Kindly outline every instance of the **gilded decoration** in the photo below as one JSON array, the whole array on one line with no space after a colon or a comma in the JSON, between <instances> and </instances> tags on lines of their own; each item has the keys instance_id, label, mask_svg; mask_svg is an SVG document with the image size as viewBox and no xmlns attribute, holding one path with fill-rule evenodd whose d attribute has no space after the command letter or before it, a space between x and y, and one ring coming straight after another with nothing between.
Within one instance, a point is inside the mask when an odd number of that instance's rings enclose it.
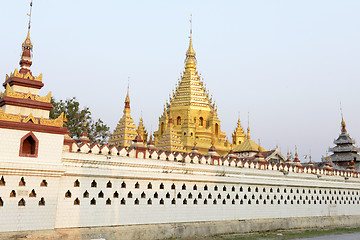
<instances>
[{"instance_id":1,"label":"gilded decoration","mask_svg":"<svg viewBox=\"0 0 360 240\"><path fill-rule=\"evenodd\" d=\"M61 113L61 114L58 118L54 119L44 119L42 116L40 120L36 118L31 114L26 117L22 117L21 114L16 115L12 114L9 114L5 113L0 107L0 120L15 122L22 122L24 123L31 122L35 124L45 125L50 126L59 127L63 127L64 117L64 113Z\"/></svg>"},{"instance_id":2,"label":"gilded decoration","mask_svg":"<svg viewBox=\"0 0 360 240\"><path fill-rule=\"evenodd\" d=\"M30 72L28 72L25 74L23 74L19 73L18 69L16 68L12 74L11 72L10 76L8 75L6 75L6 77L5 81L6 81L10 78L12 77L16 77L20 78L33 80L42 82L42 74L40 74L37 78L36 76L32 76Z\"/></svg>"},{"instance_id":3,"label":"gilded decoration","mask_svg":"<svg viewBox=\"0 0 360 240\"><path fill-rule=\"evenodd\" d=\"M31 114L26 117L22 119L22 122L26 123L31 121L32 123L37 124L40 122L36 119L34 117L32 114L33 113L29 113Z\"/></svg>"},{"instance_id":4,"label":"gilded decoration","mask_svg":"<svg viewBox=\"0 0 360 240\"><path fill-rule=\"evenodd\" d=\"M9 114L5 113L0 107L0 120L10 121L15 122L21 122L21 114L16 115L12 114Z\"/></svg>"},{"instance_id":5,"label":"gilded decoration","mask_svg":"<svg viewBox=\"0 0 360 240\"><path fill-rule=\"evenodd\" d=\"M4 92L0 93L0 98L9 97L21 99L29 99L42 102L49 103L51 102L51 92L49 92L46 96L42 97L37 95L33 95L29 92L25 94L26 93L15 92L17 91L12 90L9 84L6 85L6 89Z\"/></svg>"},{"instance_id":6,"label":"gilded decoration","mask_svg":"<svg viewBox=\"0 0 360 240\"><path fill-rule=\"evenodd\" d=\"M45 119L42 117L41 116L40 123L42 125L52 126L59 127L63 127L64 117L64 113L61 113L61 114L58 118L54 119Z\"/></svg>"},{"instance_id":7,"label":"gilded decoration","mask_svg":"<svg viewBox=\"0 0 360 240\"><path fill-rule=\"evenodd\" d=\"M34 96L29 92L26 94L24 94L22 98L27 99L35 100Z\"/></svg>"},{"instance_id":8,"label":"gilded decoration","mask_svg":"<svg viewBox=\"0 0 360 240\"><path fill-rule=\"evenodd\" d=\"M35 96L35 100L38 101L49 103L51 102L51 90L47 95L43 97L36 95Z\"/></svg>"}]
</instances>

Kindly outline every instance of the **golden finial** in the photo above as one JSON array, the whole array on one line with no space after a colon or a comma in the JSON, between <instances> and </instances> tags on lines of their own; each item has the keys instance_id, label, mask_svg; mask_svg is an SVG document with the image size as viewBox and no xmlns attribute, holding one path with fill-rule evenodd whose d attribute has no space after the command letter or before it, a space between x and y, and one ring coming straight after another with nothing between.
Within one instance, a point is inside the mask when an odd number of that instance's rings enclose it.
<instances>
[{"instance_id":1,"label":"golden finial","mask_svg":"<svg viewBox=\"0 0 360 240\"><path fill-rule=\"evenodd\" d=\"M130 77L128 77L128 82L127 91L127 95L125 101L125 103L130 103L129 92L129 85Z\"/></svg>"},{"instance_id":2,"label":"golden finial","mask_svg":"<svg viewBox=\"0 0 360 240\"><path fill-rule=\"evenodd\" d=\"M240 117L238 117L238 119L237 128L241 128L241 124Z\"/></svg>"},{"instance_id":3,"label":"golden finial","mask_svg":"<svg viewBox=\"0 0 360 240\"><path fill-rule=\"evenodd\" d=\"M192 37L192 13L190 16L190 34L189 39L190 37L189 47L186 53L186 59L185 61L189 59L187 58L193 57L195 61L195 56L196 54L193 48Z\"/></svg>"},{"instance_id":4,"label":"golden finial","mask_svg":"<svg viewBox=\"0 0 360 240\"><path fill-rule=\"evenodd\" d=\"M67 123L68 121L66 116L66 112L64 112L63 122Z\"/></svg>"},{"instance_id":5,"label":"golden finial","mask_svg":"<svg viewBox=\"0 0 360 240\"><path fill-rule=\"evenodd\" d=\"M192 14L190 14L190 21L189 19L190 23L190 39L192 36Z\"/></svg>"},{"instance_id":6,"label":"golden finial","mask_svg":"<svg viewBox=\"0 0 360 240\"><path fill-rule=\"evenodd\" d=\"M125 101L126 103L130 102L129 94L129 90L128 89L127 94Z\"/></svg>"},{"instance_id":7,"label":"golden finial","mask_svg":"<svg viewBox=\"0 0 360 240\"><path fill-rule=\"evenodd\" d=\"M346 133L347 131L346 130L346 126L343 116L343 114L341 102L340 103L340 109L342 121L341 122L341 132L342 132Z\"/></svg>"},{"instance_id":8,"label":"golden finial","mask_svg":"<svg viewBox=\"0 0 360 240\"><path fill-rule=\"evenodd\" d=\"M246 138L247 136L247 139L250 139L250 124L249 115L249 111L248 113L248 123L247 134Z\"/></svg>"},{"instance_id":9,"label":"golden finial","mask_svg":"<svg viewBox=\"0 0 360 240\"><path fill-rule=\"evenodd\" d=\"M30 39L30 33L31 23L32 7L32 0L30 3L30 10L28 14L27 15L29 16L28 29L27 37L26 38L22 45L23 48L30 48L28 49L32 50L33 46Z\"/></svg>"},{"instance_id":10,"label":"golden finial","mask_svg":"<svg viewBox=\"0 0 360 240\"><path fill-rule=\"evenodd\" d=\"M297 146L295 144L295 157L297 158L298 157Z\"/></svg>"}]
</instances>

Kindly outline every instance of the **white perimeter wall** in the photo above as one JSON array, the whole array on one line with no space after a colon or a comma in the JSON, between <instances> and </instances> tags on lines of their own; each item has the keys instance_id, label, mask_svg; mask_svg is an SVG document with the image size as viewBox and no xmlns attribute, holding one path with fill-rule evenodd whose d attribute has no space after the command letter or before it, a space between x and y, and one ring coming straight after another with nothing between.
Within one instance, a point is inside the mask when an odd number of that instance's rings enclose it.
<instances>
[{"instance_id":1,"label":"white perimeter wall","mask_svg":"<svg viewBox=\"0 0 360 240\"><path fill-rule=\"evenodd\" d=\"M360 185L357 179L353 182L345 182L345 178L324 176L320 178L312 174L301 174L291 173L285 176L281 172L218 166L190 164L156 160L113 157L110 161L104 156L93 156L89 160L90 155L69 153L65 155L63 160L68 167L65 175L61 179L55 228L139 224L181 222L276 218L320 216L353 215L360 215ZM69 190L72 194L71 198L66 198L65 193ZM82 162L82 169L77 168L75 162ZM80 187L73 187L76 180L80 181ZM90 187L93 180L97 183L97 187ZM73 205L76 198L80 201L80 205ZM88 192L89 197L84 197L84 192ZM91 200L95 200L96 204L91 205ZM162 183L165 189L159 189ZM111 188L106 186L111 181ZM119 197L115 197L114 193L118 193ZM121 186L124 181L126 188ZM176 189L171 189L174 183ZM134 187L138 182L139 188ZM148 188L150 182L152 189ZM206 185L208 190L204 190Z\"/></svg>"},{"instance_id":2,"label":"white perimeter wall","mask_svg":"<svg viewBox=\"0 0 360 240\"><path fill-rule=\"evenodd\" d=\"M283 173L276 171L181 163L168 161L111 156L111 159L103 155L76 153L63 153L62 165L51 168L50 164L26 163L19 165L17 161L1 165L0 178L4 177L5 185L0 185L0 194L3 204L0 208L0 231L12 231L80 227L182 222L277 218L320 216L360 215L360 185L358 179L352 178L346 180L342 177L324 175L319 178L313 174ZM22 197L26 202L26 206L17 206ZM26 186L18 186L22 176L26 182ZM16 190L16 197L9 197L12 190ZM45 206L38 205L42 197L45 201ZM36 193L36 197L29 196L33 188ZM44 179L48 183L46 187L40 185ZM79 187L73 185L76 179L80 182ZM79 205L74 204L75 199L79 199ZM96 204L91 205L91 200L95 200ZM95 180L96 188L91 186ZM127 187L121 187L124 181ZM69 191L71 195L64 196ZM147 186L151 183L151 189ZM171 188L174 183L175 189Z\"/></svg>"}]
</instances>

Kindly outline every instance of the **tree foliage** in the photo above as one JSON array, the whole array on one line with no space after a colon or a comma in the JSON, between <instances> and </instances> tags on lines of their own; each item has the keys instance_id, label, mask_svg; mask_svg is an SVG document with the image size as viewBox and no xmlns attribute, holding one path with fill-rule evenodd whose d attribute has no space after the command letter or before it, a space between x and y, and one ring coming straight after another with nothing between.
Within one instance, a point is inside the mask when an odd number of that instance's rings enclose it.
<instances>
[{"instance_id":1,"label":"tree foliage","mask_svg":"<svg viewBox=\"0 0 360 240\"><path fill-rule=\"evenodd\" d=\"M92 115L88 107L85 107L81 109L80 104L74 96L73 98L69 99L57 101L53 98L51 99L51 103L54 107L50 112L50 118L54 119L58 117L62 112L66 113L67 122L63 125L68 128L71 137L75 139L79 139L84 129L87 133L89 138L92 142L96 142L102 144L106 144L110 134L109 128L100 118L96 121L92 120Z\"/></svg>"}]
</instances>

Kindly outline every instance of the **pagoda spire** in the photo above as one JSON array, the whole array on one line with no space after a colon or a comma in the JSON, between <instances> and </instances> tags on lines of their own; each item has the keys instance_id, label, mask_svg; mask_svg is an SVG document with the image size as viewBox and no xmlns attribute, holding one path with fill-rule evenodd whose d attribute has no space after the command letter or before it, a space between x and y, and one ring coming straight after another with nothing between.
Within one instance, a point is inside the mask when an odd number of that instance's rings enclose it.
<instances>
[{"instance_id":1,"label":"pagoda spire","mask_svg":"<svg viewBox=\"0 0 360 240\"><path fill-rule=\"evenodd\" d=\"M185 59L189 59L187 58L191 57L195 58L196 54L193 48L192 37L192 13L190 16L190 33L189 37L190 41L189 42L189 47L186 53L186 57L188 57Z\"/></svg>"},{"instance_id":2,"label":"pagoda spire","mask_svg":"<svg viewBox=\"0 0 360 240\"><path fill-rule=\"evenodd\" d=\"M20 67L21 67L20 72L21 74L25 74L29 72L31 73L30 68L32 64L31 55L32 50L33 52L33 46L30 37L31 20L32 8L32 0L30 3L30 11L28 15L29 16L28 31L27 36L25 40L22 44L22 50L21 59L19 63Z\"/></svg>"},{"instance_id":3,"label":"pagoda spire","mask_svg":"<svg viewBox=\"0 0 360 240\"><path fill-rule=\"evenodd\" d=\"M196 54L193 47L192 36L192 16L191 14L190 21L190 28L189 45L188 49L186 53L185 66L185 71L187 70L191 71L196 69L196 62L197 64L196 58Z\"/></svg>"},{"instance_id":4,"label":"pagoda spire","mask_svg":"<svg viewBox=\"0 0 360 240\"><path fill-rule=\"evenodd\" d=\"M249 139L250 139L250 125L249 116L249 112L248 114L248 125L246 138Z\"/></svg>"},{"instance_id":5,"label":"pagoda spire","mask_svg":"<svg viewBox=\"0 0 360 240\"><path fill-rule=\"evenodd\" d=\"M347 132L346 127L345 121L344 120L342 115L341 127L341 131L342 133L346 133Z\"/></svg>"},{"instance_id":6,"label":"pagoda spire","mask_svg":"<svg viewBox=\"0 0 360 240\"><path fill-rule=\"evenodd\" d=\"M127 89L127 94L125 100L124 113L127 111L131 112L130 111L130 104L129 89L129 83Z\"/></svg>"},{"instance_id":7,"label":"pagoda spire","mask_svg":"<svg viewBox=\"0 0 360 240\"><path fill-rule=\"evenodd\" d=\"M343 114L341 102L340 103L340 111L342 120L341 123L341 133L347 133L346 129L346 125L343 117Z\"/></svg>"}]
</instances>

